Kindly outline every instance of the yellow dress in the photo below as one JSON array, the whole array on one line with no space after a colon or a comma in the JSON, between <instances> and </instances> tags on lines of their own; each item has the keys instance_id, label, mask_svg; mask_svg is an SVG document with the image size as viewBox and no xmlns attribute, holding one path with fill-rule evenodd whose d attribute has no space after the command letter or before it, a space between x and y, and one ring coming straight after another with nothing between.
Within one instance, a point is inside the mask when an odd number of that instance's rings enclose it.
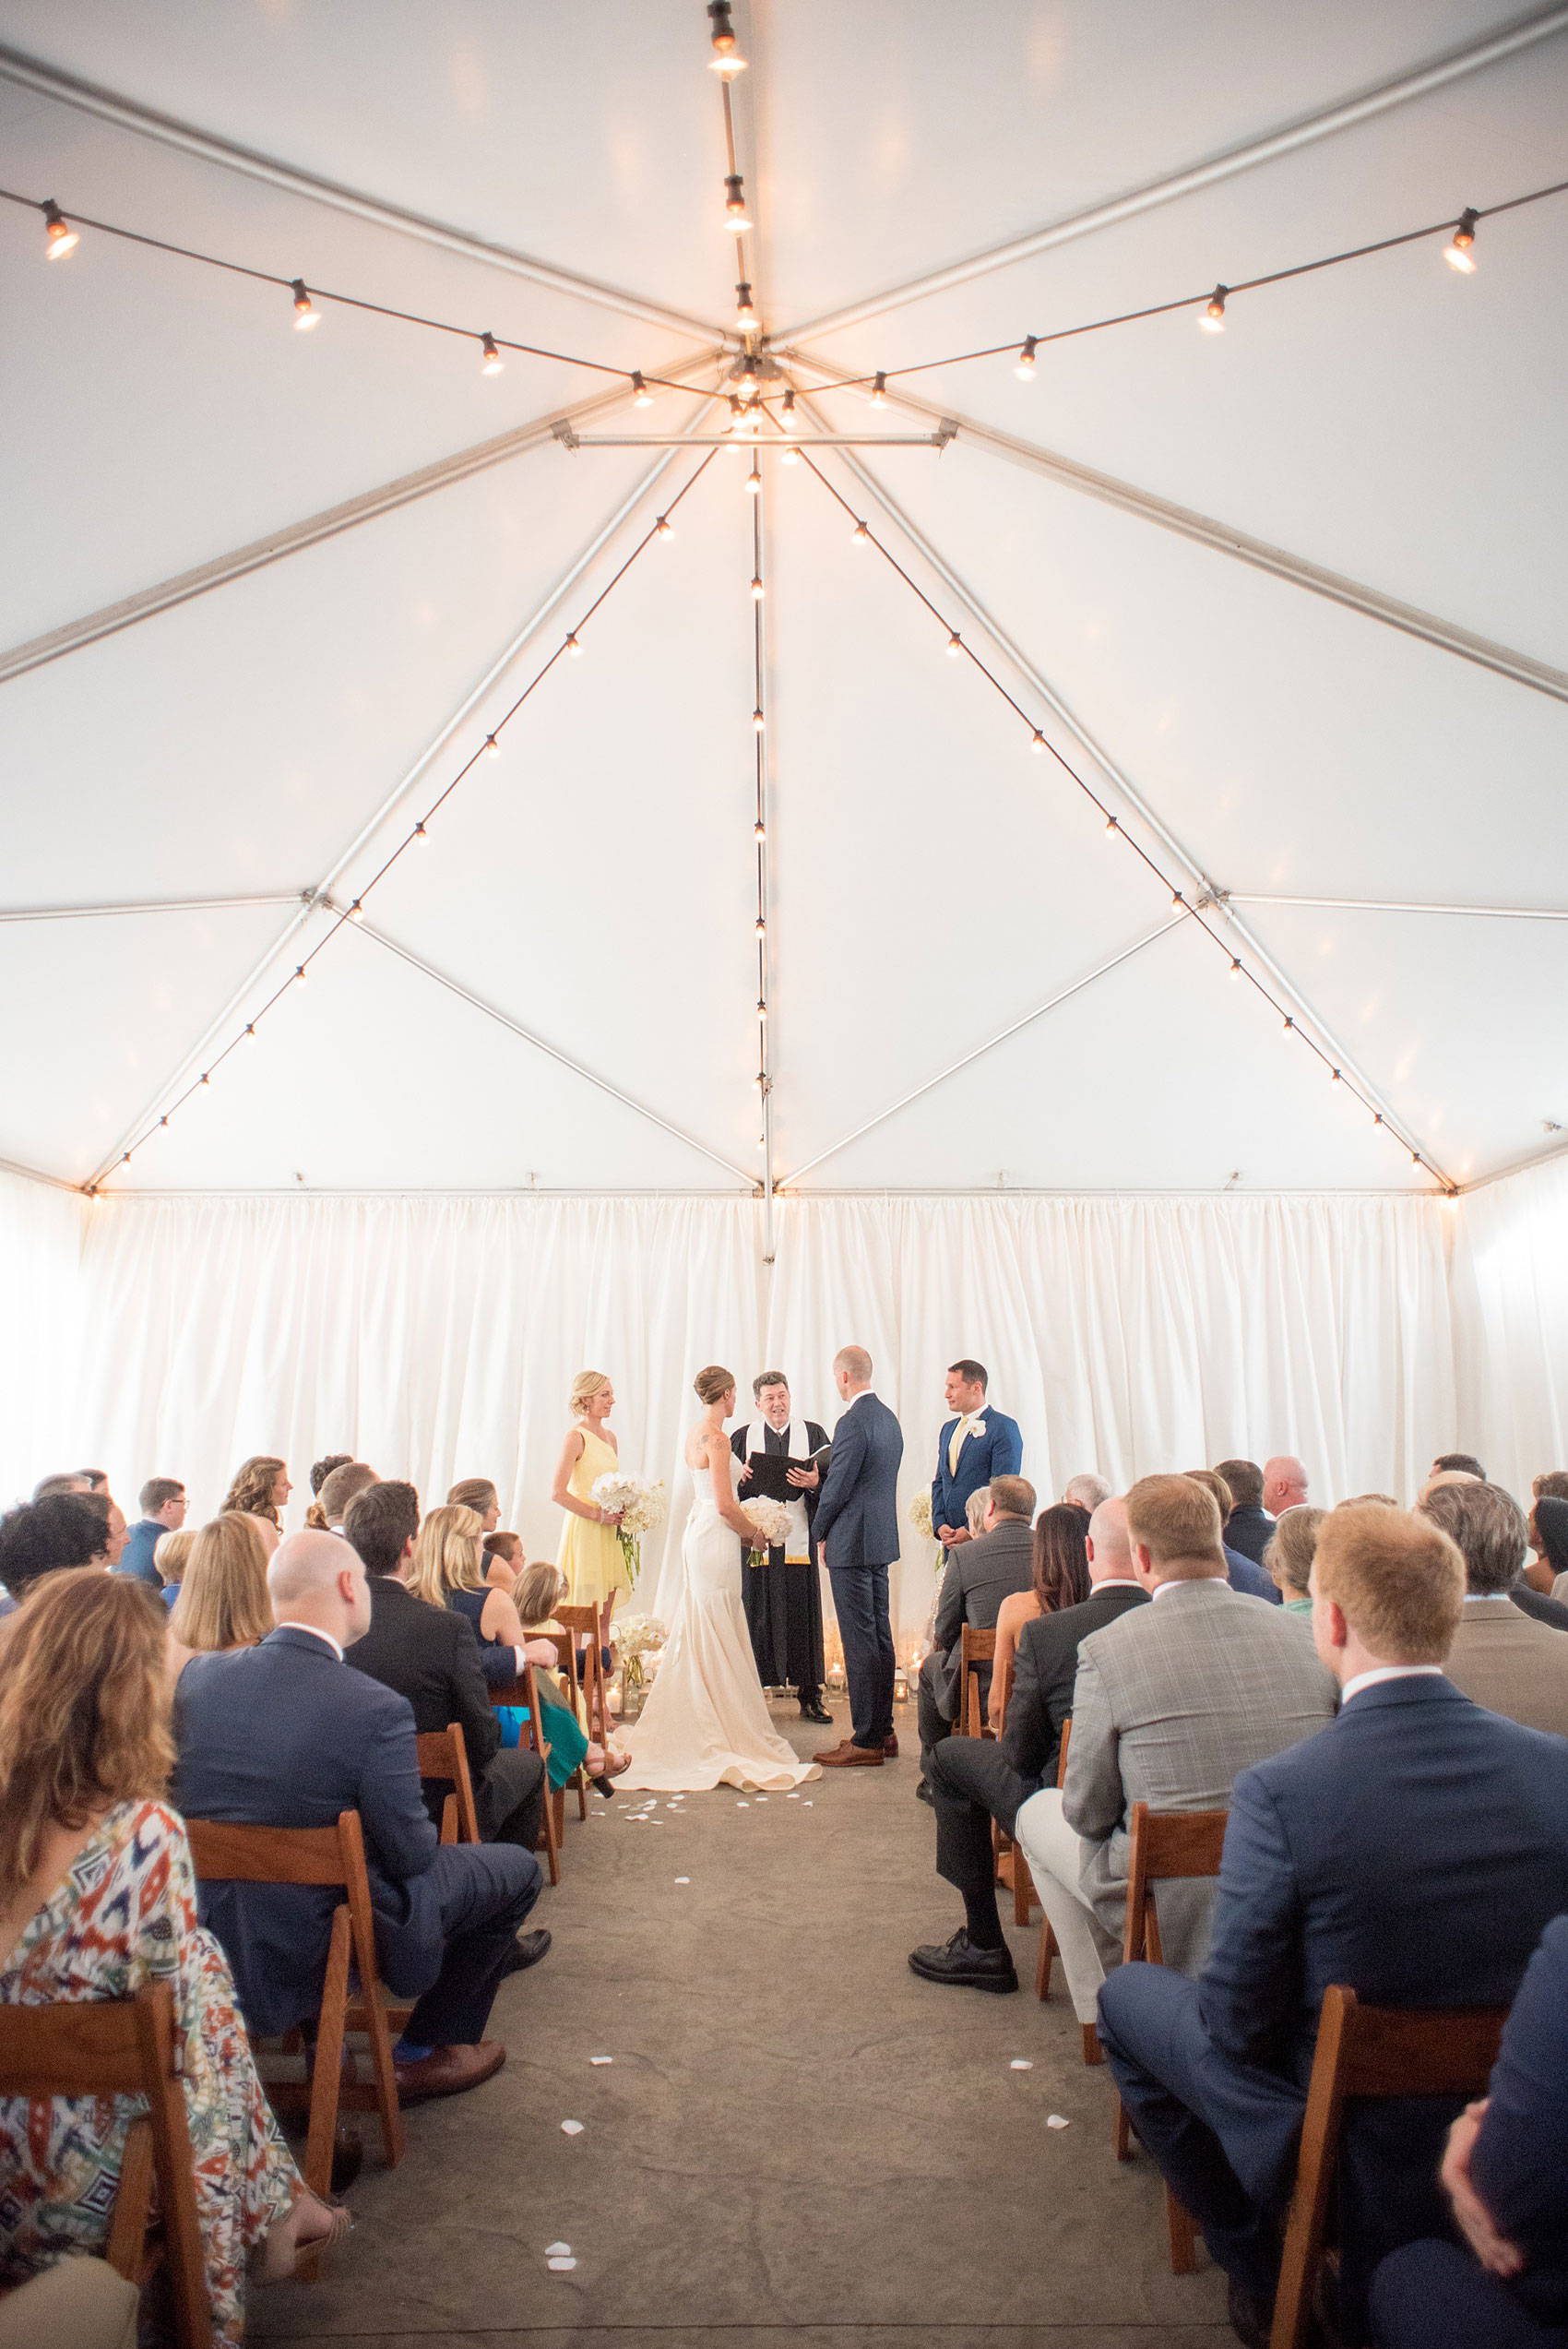
<instances>
[{"instance_id":1,"label":"yellow dress","mask_svg":"<svg viewBox=\"0 0 1568 2349\"><path fill-rule=\"evenodd\" d=\"M573 1604L600 1604L613 1588L627 1589L629 1581L616 1528L586 1520L567 1511L557 1556L557 1565L566 1577ZM593 1506L592 1485L598 1477L619 1469L618 1454L588 1426L583 1425L584 1447L568 1480L570 1492L580 1501Z\"/></svg>"}]
</instances>

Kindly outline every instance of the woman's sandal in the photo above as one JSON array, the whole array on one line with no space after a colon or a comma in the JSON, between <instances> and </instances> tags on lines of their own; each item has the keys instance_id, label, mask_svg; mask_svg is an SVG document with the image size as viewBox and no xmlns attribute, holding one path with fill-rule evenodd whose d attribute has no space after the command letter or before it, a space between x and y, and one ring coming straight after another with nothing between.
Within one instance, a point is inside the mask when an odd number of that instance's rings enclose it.
<instances>
[{"instance_id":1,"label":"woman's sandal","mask_svg":"<svg viewBox=\"0 0 1568 2349\"><path fill-rule=\"evenodd\" d=\"M250 2268L251 2280L262 2287L291 2279L301 2257L306 2252L330 2248L341 2243L352 2227L352 2215L345 2204L324 2203L306 2188L285 2220L270 2229L255 2254ZM305 2236L298 2227L286 2236L288 2224L308 2202L327 2218L330 2224Z\"/></svg>"}]
</instances>

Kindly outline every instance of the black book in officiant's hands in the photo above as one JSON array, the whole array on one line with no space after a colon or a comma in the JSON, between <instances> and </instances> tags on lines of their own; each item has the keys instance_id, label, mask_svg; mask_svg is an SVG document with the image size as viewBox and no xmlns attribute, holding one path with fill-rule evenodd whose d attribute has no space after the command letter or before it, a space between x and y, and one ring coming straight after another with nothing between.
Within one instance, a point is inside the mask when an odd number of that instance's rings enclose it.
<instances>
[{"instance_id":1,"label":"black book in officiant's hands","mask_svg":"<svg viewBox=\"0 0 1568 2349\"><path fill-rule=\"evenodd\" d=\"M789 1483L789 1472L815 1466L822 1476L826 1474L832 1446L826 1445L802 1461L783 1453L748 1453L745 1464L748 1473L741 1491L743 1498L766 1497L790 1504L807 1496L808 1491L819 1491L820 1487L803 1488Z\"/></svg>"}]
</instances>

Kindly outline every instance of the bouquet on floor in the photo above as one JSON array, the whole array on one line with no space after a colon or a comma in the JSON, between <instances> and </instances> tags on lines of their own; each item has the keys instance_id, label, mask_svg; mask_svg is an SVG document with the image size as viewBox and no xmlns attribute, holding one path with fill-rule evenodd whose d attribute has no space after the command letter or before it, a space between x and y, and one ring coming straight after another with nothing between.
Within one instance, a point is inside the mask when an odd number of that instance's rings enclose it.
<instances>
[{"instance_id":1,"label":"bouquet on floor","mask_svg":"<svg viewBox=\"0 0 1568 2349\"><path fill-rule=\"evenodd\" d=\"M635 1590L640 1568L640 1540L663 1526L667 1514L667 1500L663 1480L651 1483L635 1474L615 1471L599 1476L591 1487L592 1497L604 1510L620 1513L620 1521L615 1530L626 1568L629 1587Z\"/></svg>"},{"instance_id":2,"label":"bouquet on floor","mask_svg":"<svg viewBox=\"0 0 1568 2349\"><path fill-rule=\"evenodd\" d=\"M664 1646L667 1637L666 1626L651 1616L633 1615L620 1618L613 1628L613 1643L621 1665L624 1690L641 1688L646 1681L645 1657Z\"/></svg>"},{"instance_id":3,"label":"bouquet on floor","mask_svg":"<svg viewBox=\"0 0 1568 2349\"><path fill-rule=\"evenodd\" d=\"M764 1564L769 1548L787 1544L791 1530L791 1512L787 1504L775 1499L761 1497L742 1505L742 1512L754 1527L757 1538L747 1553L747 1566L757 1568Z\"/></svg>"}]
</instances>

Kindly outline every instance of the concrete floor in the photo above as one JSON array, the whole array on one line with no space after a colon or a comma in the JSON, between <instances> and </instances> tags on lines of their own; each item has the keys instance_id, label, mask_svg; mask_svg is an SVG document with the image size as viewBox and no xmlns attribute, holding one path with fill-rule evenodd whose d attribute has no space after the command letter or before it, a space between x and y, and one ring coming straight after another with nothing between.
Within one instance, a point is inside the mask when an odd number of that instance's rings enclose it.
<instances>
[{"instance_id":1,"label":"concrete floor","mask_svg":"<svg viewBox=\"0 0 1568 2349\"><path fill-rule=\"evenodd\" d=\"M555 1938L545 1962L503 1987L492 2026L510 2049L505 2070L473 2094L413 2109L402 2166L379 2168L374 2116L366 2116L367 2164L350 2196L356 2231L314 2287L288 2286L253 2297L253 2340L564 2349L600 2339L620 2349L763 2349L786 2339L806 2349L1210 2349L1230 2339L1218 2272L1170 2277L1158 2184L1146 2159L1113 2161L1108 2073L1082 2066L1078 2031L1059 1980L1049 2003L940 1989L909 1973L908 1950L956 1929L961 1904L933 1873L933 1818L916 1799L913 1710L899 1709L905 1757L877 1771L826 1773L794 1800L720 1790L634 1821L635 1796L593 1803L588 1824L569 1820L562 1884L535 1911ZM774 1718L804 1755L842 1733L811 1731L782 1705ZM1038 1926L1011 1935L1020 1976L1031 1986ZM550 2271L546 2247L569 2243L576 2270Z\"/></svg>"}]
</instances>

